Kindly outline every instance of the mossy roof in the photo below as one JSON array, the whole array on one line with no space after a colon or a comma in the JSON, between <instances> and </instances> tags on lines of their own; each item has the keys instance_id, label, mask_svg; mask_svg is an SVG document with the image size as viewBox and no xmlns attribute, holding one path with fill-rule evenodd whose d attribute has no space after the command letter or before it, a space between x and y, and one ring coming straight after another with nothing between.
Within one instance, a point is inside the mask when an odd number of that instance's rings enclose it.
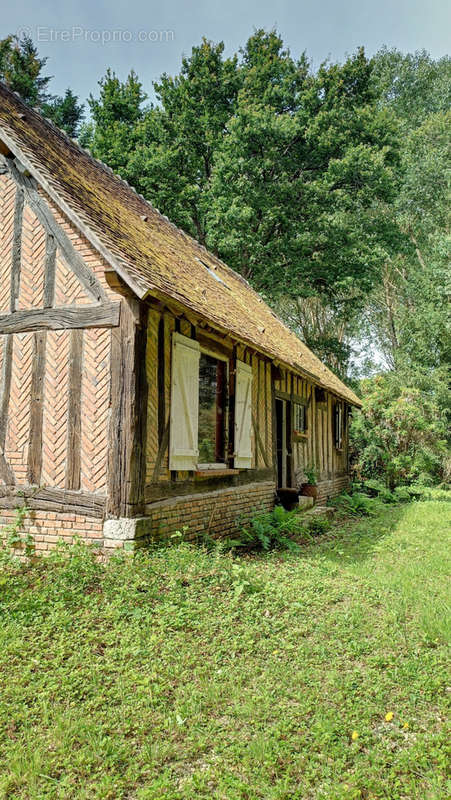
<instances>
[{"instance_id":1,"label":"mossy roof","mask_svg":"<svg viewBox=\"0 0 451 800\"><path fill-rule=\"evenodd\" d=\"M360 406L359 398L314 355L298 337L288 329L246 281L193 239L175 226L148 202L103 164L95 159L0 83L0 129L4 131L3 139L63 210L69 211L71 217L141 299L152 294L173 299L220 330L249 345L300 374L311 376L318 384L355 405Z\"/></svg>"}]
</instances>

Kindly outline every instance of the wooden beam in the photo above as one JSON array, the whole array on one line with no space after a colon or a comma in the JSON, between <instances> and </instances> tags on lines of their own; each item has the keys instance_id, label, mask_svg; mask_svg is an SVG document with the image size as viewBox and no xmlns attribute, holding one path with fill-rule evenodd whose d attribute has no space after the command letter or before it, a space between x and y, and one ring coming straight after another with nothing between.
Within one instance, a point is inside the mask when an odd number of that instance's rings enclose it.
<instances>
[{"instance_id":1,"label":"wooden beam","mask_svg":"<svg viewBox=\"0 0 451 800\"><path fill-rule=\"evenodd\" d=\"M109 434L108 463L108 514L112 516L132 516L142 511L144 502L146 447L147 401L148 392L146 370L147 317L148 313L147 307L135 299L123 298L122 303L120 326L112 331L112 341L111 360L112 367L111 382L111 408Z\"/></svg>"},{"instance_id":2,"label":"wooden beam","mask_svg":"<svg viewBox=\"0 0 451 800\"><path fill-rule=\"evenodd\" d=\"M3 481L8 484L14 484L15 480L13 471L7 462L4 454L10 397L12 369L13 337L8 335L4 342L2 371L1 375L0 394L0 476Z\"/></svg>"},{"instance_id":3,"label":"wooden beam","mask_svg":"<svg viewBox=\"0 0 451 800\"><path fill-rule=\"evenodd\" d=\"M39 485L41 479L42 457L42 438L44 395L44 387L46 360L46 341L47 335L46 331L41 331L34 334L34 348L30 397L30 421L27 478L30 484Z\"/></svg>"},{"instance_id":4,"label":"wooden beam","mask_svg":"<svg viewBox=\"0 0 451 800\"><path fill-rule=\"evenodd\" d=\"M152 483L158 482L158 479L162 461L165 454L167 450L169 443L169 420L164 429L158 451L156 459L152 476Z\"/></svg>"},{"instance_id":5,"label":"wooden beam","mask_svg":"<svg viewBox=\"0 0 451 800\"><path fill-rule=\"evenodd\" d=\"M41 488L37 486L0 486L0 508L16 508L26 502L31 509L45 511L55 511L61 513L74 513L91 517L103 518L105 512L106 500L105 496L92 493L71 491L55 488Z\"/></svg>"},{"instance_id":6,"label":"wooden beam","mask_svg":"<svg viewBox=\"0 0 451 800\"><path fill-rule=\"evenodd\" d=\"M133 297L133 292L131 288L125 282L117 272L116 270L110 268L104 270L105 279L108 285L111 289L122 296L127 297Z\"/></svg>"},{"instance_id":7,"label":"wooden beam","mask_svg":"<svg viewBox=\"0 0 451 800\"><path fill-rule=\"evenodd\" d=\"M43 309L22 310L6 315L0 315L0 334L31 332L42 330L57 330L83 328L104 328L115 327L119 326L120 310L120 303L107 303L100 305L90 305L66 306Z\"/></svg>"},{"instance_id":8,"label":"wooden beam","mask_svg":"<svg viewBox=\"0 0 451 800\"><path fill-rule=\"evenodd\" d=\"M65 485L67 490L79 490L81 477L81 402L82 380L83 340L83 330L71 330L71 332L68 390L68 428L67 439L66 480Z\"/></svg>"},{"instance_id":9,"label":"wooden beam","mask_svg":"<svg viewBox=\"0 0 451 800\"><path fill-rule=\"evenodd\" d=\"M4 342L2 370L0 390L1 391L0 402L0 452L4 452L9 404L10 400L10 395L12 367L13 340L12 336L8 336Z\"/></svg>"},{"instance_id":10,"label":"wooden beam","mask_svg":"<svg viewBox=\"0 0 451 800\"><path fill-rule=\"evenodd\" d=\"M45 268L44 283L44 308L49 308L53 306L54 301L55 279L56 257L56 246L55 237L51 234L47 234L46 243Z\"/></svg>"},{"instance_id":11,"label":"wooden beam","mask_svg":"<svg viewBox=\"0 0 451 800\"><path fill-rule=\"evenodd\" d=\"M158 409L158 436L159 450L157 460L160 452L165 430L166 414L165 379L165 321L164 314L161 314L158 326L157 362L157 379ZM157 471L159 473L159 465Z\"/></svg>"},{"instance_id":12,"label":"wooden beam","mask_svg":"<svg viewBox=\"0 0 451 800\"><path fill-rule=\"evenodd\" d=\"M35 179L24 175L13 160L6 158L4 162L17 186L24 195L26 200L47 232L53 236L65 260L86 290L97 302L107 302L107 297L100 282L86 264L63 229L56 220L52 211L38 191Z\"/></svg>"},{"instance_id":13,"label":"wooden beam","mask_svg":"<svg viewBox=\"0 0 451 800\"><path fill-rule=\"evenodd\" d=\"M257 421L254 414L252 414L252 424L254 432L256 439L256 444L260 451L266 468L269 468L269 464L266 451L262 441ZM258 458L256 456L256 463L258 462Z\"/></svg>"},{"instance_id":14,"label":"wooden beam","mask_svg":"<svg viewBox=\"0 0 451 800\"><path fill-rule=\"evenodd\" d=\"M10 299L10 309L12 313L16 310L19 294L20 285L22 229L24 202L24 192L17 186L15 200L14 223L12 247L11 276Z\"/></svg>"}]
</instances>

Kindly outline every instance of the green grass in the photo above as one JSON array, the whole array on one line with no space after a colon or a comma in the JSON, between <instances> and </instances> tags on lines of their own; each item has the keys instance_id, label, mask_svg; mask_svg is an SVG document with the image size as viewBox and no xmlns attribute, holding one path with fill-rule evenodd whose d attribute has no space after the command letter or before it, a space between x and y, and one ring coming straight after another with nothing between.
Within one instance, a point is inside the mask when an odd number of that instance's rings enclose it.
<instances>
[{"instance_id":1,"label":"green grass","mask_svg":"<svg viewBox=\"0 0 451 800\"><path fill-rule=\"evenodd\" d=\"M114 800L200 800L210 798L261 800L380 798L386 800L446 798L447 734L445 729L449 616L446 609L451 505L444 501L384 507L376 517L345 523L296 553L277 553L240 559L183 545L136 557L116 558L106 566L96 563L82 546L68 558L60 553L31 566L14 566L5 559L0 571L0 798L35 800L64 798Z\"/></svg>"}]
</instances>

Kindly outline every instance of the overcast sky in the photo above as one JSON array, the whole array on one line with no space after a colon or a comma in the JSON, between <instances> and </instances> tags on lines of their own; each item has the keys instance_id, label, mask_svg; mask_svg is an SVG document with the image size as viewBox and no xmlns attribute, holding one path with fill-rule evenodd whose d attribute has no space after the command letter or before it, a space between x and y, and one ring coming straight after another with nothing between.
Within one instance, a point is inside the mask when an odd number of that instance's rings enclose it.
<instances>
[{"instance_id":1,"label":"overcast sky","mask_svg":"<svg viewBox=\"0 0 451 800\"><path fill-rule=\"evenodd\" d=\"M256 28L277 29L295 57L305 49L315 65L328 57L338 61L362 44L370 55L384 44L409 52L425 48L436 58L449 52L451 24L451 3L447 0L282 0L276 3L265 0L202 0L196 3L177 0L79 0L55 2L51 0L11 0L3 5L0 26L1 37L24 30L32 36L42 56L48 56L47 73L55 76L49 88L55 93L62 93L68 85L84 100L91 90L96 94L97 82L109 66L123 79L133 67L141 79L147 92L151 92L151 83L165 71L172 75L179 70L181 58L204 36L214 41L224 41L228 55L235 52Z\"/></svg>"}]
</instances>

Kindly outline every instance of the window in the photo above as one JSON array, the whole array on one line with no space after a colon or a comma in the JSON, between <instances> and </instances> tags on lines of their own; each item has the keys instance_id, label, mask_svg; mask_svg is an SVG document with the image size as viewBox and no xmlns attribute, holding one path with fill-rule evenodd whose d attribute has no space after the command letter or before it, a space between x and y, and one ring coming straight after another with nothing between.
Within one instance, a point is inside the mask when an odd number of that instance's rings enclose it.
<instances>
[{"instance_id":1,"label":"window","mask_svg":"<svg viewBox=\"0 0 451 800\"><path fill-rule=\"evenodd\" d=\"M326 395L325 390L319 387L315 387L315 399L317 404L325 404L326 402Z\"/></svg>"},{"instance_id":2,"label":"window","mask_svg":"<svg viewBox=\"0 0 451 800\"><path fill-rule=\"evenodd\" d=\"M343 423L344 419L343 408L343 403L337 402L334 406L334 444L336 449L341 450L343 446L343 431L344 427Z\"/></svg>"},{"instance_id":3,"label":"window","mask_svg":"<svg viewBox=\"0 0 451 800\"><path fill-rule=\"evenodd\" d=\"M174 331L172 338L170 427L169 434L169 470L174 471L194 471L226 467L228 450L228 402L228 359L200 348L199 342ZM233 464L236 469L250 469L252 465L252 369L250 365L236 360L234 393Z\"/></svg>"},{"instance_id":4,"label":"window","mask_svg":"<svg viewBox=\"0 0 451 800\"><path fill-rule=\"evenodd\" d=\"M305 434L307 430L307 410L305 405L300 403L294 402L293 405L293 429L295 434Z\"/></svg>"},{"instance_id":5,"label":"window","mask_svg":"<svg viewBox=\"0 0 451 800\"><path fill-rule=\"evenodd\" d=\"M214 464L225 464L226 444L226 412L227 390L227 365L225 361L216 358L206 353L201 352L199 366L199 415L198 434L199 466Z\"/></svg>"}]
</instances>

